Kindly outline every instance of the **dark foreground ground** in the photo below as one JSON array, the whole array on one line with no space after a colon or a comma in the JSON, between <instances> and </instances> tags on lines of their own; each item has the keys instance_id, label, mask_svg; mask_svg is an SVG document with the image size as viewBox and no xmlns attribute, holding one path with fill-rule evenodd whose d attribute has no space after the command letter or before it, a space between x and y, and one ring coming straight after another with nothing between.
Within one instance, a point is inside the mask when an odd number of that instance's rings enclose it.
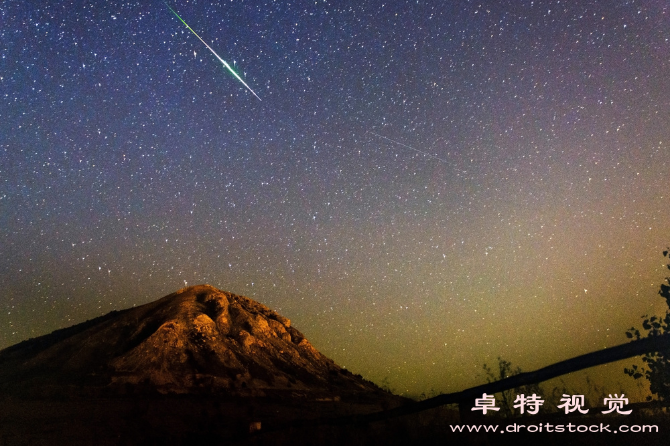
<instances>
[{"instance_id":1,"label":"dark foreground ground","mask_svg":"<svg viewBox=\"0 0 670 446\"><path fill-rule=\"evenodd\" d=\"M661 411L653 413L641 410L627 416L534 416L512 419L497 419L491 416L466 420L471 425L498 426L496 433L453 433L454 426L462 424L457 410L448 406L412 415L371 423L350 423L342 425L313 421L320 419L372 412L384 409L377 404L360 401L316 401L269 398L249 398L227 399L208 397L150 396L151 397L79 399L19 399L6 398L0 401L0 446L29 445L240 445L390 445L411 444L440 445L516 445L533 444L552 445L670 445L670 415ZM608 425L612 433L546 433L547 422L554 431L559 424L569 431L568 424L590 426ZM643 433L613 433L623 424L633 426L656 425L659 432ZM515 425L543 425L543 433L499 433L504 429L510 430ZM261 422L261 431L249 432L250 422ZM295 420L311 420L299 424Z\"/></svg>"}]
</instances>

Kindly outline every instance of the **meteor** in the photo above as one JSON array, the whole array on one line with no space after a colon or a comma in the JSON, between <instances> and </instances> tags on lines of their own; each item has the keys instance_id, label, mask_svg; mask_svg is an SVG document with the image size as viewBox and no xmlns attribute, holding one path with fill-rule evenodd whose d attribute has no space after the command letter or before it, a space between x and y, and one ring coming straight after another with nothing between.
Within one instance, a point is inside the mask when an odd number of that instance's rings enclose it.
<instances>
[{"instance_id":1,"label":"meteor","mask_svg":"<svg viewBox=\"0 0 670 446\"><path fill-rule=\"evenodd\" d=\"M166 5L175 16L203 43L228 70L254 95L259 101L261 101L260 97L252 90L236 72L232 69L230 65L217 54L197 33L184 21L170 5L166 3Z\"/></svg>"},{"instance_id":2,"label":"meteor","mask_svg":"<svg viewBox=\"0 0 670 446\"><path fill-rule=\"evenodd\" d=\"M371 131L366 132L378 137L384 139L393 143L422 154L430 158L432 158L445 163L448 163L448 161L444 159L438 157L426 152L416 149L415 148L392 139L376 133Z\"/></svg>"}]
</instances>

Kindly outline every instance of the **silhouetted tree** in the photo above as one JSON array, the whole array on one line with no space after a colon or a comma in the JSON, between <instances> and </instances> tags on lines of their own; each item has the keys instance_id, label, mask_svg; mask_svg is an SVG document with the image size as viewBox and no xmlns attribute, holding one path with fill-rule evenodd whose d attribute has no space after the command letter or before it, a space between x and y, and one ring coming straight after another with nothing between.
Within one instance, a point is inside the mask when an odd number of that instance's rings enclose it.
<instances>
[{"instance_id":1,"label":"silhouetted tree","mask_svg":"<svg viewBox=\"0 0 670 446\"><path fill-rule=\"evenodd\" d=\"M391 387L389 381L388 377L384 377L381 382L379 386L381 389L389 393L393 394L395 393L395 389Z\"/></svg>"},{"instance_id":2,"label":"silhouetted tree","mask_svg":"<svg viewBox=\"0 0 670 446\"><path fill-rule=\"evenodd\" d=\"M648 353L644 355L642 359L645 363L647 367L639 367L633 364L631 368L625 368L624 372L636 379L644 377L649 381L651 393L657 395L658 399L666 402L670 402L670 351L659 351L661 352ZM644 318L642 326L646 336L658 336L663 334L670 333L670 311L666 310L665 317L659 317L655 316L649 317L647 315L641 316ZM670 310L670 286L665 284L661 284L659 293L665 300ZM641 339L640 331L633 327L626 332L627 337L631 339ZM662 253L670 259L670 248ZM666 277L666 282L670 285L670 277ZM670 263L666 267L670 270Z\"/></svg>"}]
</instances>

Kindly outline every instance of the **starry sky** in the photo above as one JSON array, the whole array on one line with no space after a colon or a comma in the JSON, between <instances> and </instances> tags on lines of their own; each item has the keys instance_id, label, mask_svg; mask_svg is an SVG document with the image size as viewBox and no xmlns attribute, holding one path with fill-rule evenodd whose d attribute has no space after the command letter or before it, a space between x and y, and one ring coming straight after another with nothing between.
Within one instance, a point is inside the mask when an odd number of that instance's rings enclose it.
<instances>
[{"instance_id":1,"label":"starry sky","mask_svg":"<svg viewBox=\"0 0 670 446\"><path fill-rule=\"evenodd\" d=\"M670 6L665 0L559 1L201 1L170 2L170 6L228 63L260 98L256 98L162 2L44 2L5 0L0 9L0 348L119 309L147 303L185 286L205 283L253 298L286 315L327 357L377 383L385 379L397 392L455 391L483 382L482 365L502 356L525 371L626 341L625 329L641 325L640 315L663 313L665 302L656 294L666 272L661 251L670 244ZM626 382L620 367L606 372Z\"/></svg>"}]
</instances>

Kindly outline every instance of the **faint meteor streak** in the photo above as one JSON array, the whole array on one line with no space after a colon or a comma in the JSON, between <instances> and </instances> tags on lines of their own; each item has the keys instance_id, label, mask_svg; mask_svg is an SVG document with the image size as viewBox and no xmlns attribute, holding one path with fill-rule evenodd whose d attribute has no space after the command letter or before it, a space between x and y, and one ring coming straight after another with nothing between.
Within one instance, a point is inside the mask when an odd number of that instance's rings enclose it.
<instances>
[{"instance_id":1,"label":"faint meteor streak","mask_svg":"<svg viewBox=\"0 0 670 446\"><path fill-rule=\"evenodd\" d=\"M236 72L232 69L230 65L217 54L197 33L184 21L170 5L166 3L166 5L177 18L206 46L225 67L246 87L259 101L261 101L260 97L252 90Z\"/></svg>"},{"instance_id":2,"label":"faint meteor streak","mask_svg":"<svg viewBox=\"0 0 670 446\"><path fill-rule=\"evenodd\" d=\"M394 140L384 136L371 131L366 132L370 133L380 138L382 138L391 142L409 149L422 154L429 157L445 163L449 162L446 160L430 154L426 152L416 149L410 146Z\"/></svg>"}]
</instances>

